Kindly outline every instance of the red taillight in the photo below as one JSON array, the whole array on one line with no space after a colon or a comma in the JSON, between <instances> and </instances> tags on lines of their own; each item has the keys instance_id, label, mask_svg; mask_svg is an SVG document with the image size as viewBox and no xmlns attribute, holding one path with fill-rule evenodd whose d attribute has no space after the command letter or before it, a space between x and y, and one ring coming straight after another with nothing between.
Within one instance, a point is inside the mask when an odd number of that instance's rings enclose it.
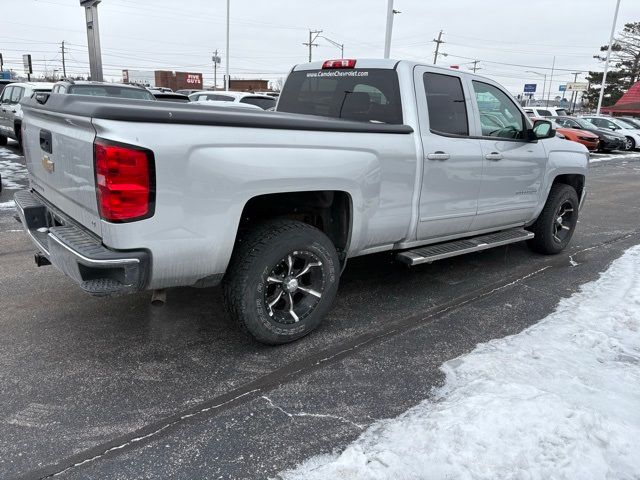
<instances>
[{"instance_id":1,"label":"red taillight","mask_svg":"<svg viewBox=\"0 0 640 480\"><path fill-rule=\"evenodd\" d=\"M356 59L339 59L335 60L328 60L323 63L322 69L338 69L355 68L356 63Z\"/></svg>"},{"instance_id":2,"label":"red taillight","mask_svg":"<svg viewBox=\"0 0 640 480\"><path fill-rule=\"evenodd\" d=\"M105 220L113 222L119 222L137 220L149 217L153 214L155 187L153 155L151 151L137 147L98 139L94 144L94 151L97 197L100 216Z\"/></svg>"}]
</instances>

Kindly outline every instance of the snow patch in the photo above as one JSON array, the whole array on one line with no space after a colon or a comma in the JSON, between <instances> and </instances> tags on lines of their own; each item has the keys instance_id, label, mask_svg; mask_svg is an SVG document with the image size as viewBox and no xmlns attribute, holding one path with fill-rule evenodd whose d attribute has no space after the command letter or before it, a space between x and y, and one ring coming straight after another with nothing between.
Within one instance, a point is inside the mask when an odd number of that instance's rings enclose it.
<instances>
[{"instance_id":1,"label":"snow patch","mask_svg":"<svg viewBox=\"0 0 640 480\"><path fill-rule=\"evenodd\" d=\"M282 472L277 478L288 480L301 479L492 479L496 478L525 479L637 479L640 471L640 281L640 245L629 250L595 281L585 285L570 298L561 300L555 312L520 334L482 344L470 353L445 363L441 368L446 375L445 385L436 391L434 399L425 401L397 418L375 423L340 454L314 457L293 470Z\"/></svg>"},{"instance_id":2,"label":"snow patch","mask_svg":"<svg viewBox=\"0 0 640 480\"><path fill-rule=\"evenodd\" d=\"M15 209L15 201L11 200L6 202L0 203L0 211L7 210L11 210Z\"/></svg>"},{"instance_id":3,"label":"snow patch","mask_svg":"<svg viewBox=\"0 0 640 480\"><path fill-rule=\"evenodd\" d=\"M20 162L21 156L12 153L9 149L0 146L0 174L3 187L13 189L21 189L28 185L28 172L25 166Z\"/></svg>"}]
</instances>

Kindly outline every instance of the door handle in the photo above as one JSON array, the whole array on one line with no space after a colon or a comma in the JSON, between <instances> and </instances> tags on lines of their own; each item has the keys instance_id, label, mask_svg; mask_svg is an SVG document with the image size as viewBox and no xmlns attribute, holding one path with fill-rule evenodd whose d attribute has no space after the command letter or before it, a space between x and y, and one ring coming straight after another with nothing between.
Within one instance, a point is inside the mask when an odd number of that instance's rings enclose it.
<instances>
[{"instance_id":1,"label":"door handle","mask_svg":"<svg viewBox=\"0 0 640 480\"><path fill-rule=\"evenodd\" d=\"M437 152L427 154L427 156L426 156L428 160L437 160L442 161L450 159L450 155L444 152L440 151L435 151Z\"/></svg>"},{"instance_id":2,"label":"door handle","mask_svg":"<svg viewBox=\"0 0 640 480\"><path fill-rule=\"evenodd\" d=\"M492 152L486 155L485 154L485 159L493 161L497 161L502 159L503 158L502 154L501 154L497 152Z\"/></svg>"}]
</instances>

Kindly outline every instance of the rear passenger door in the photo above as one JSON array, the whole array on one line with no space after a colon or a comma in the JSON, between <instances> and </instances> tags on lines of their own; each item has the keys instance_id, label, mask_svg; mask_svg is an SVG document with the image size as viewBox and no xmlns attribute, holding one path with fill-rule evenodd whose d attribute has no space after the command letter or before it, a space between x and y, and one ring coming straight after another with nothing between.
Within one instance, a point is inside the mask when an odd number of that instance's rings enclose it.
<instances>
[{"instance_id":1,"label":"rear passenger door","mask_svg":"<svg viewBox=\"0 0 640 480\"><path fill-rule=\"evenodd\" d=\"M478 119L478 128L474 133L479 139L482 148L483 164L482 186L480 191L478 203L478 214L472 226L473 231L520 225L532 219L539 200L542 182L547 160L545 148L542 141L527 141L527 131L530 127L527 119L510 95L493 83L469 79L469 86L474 92L473 106L475 115ZM494 127L495 120L499 120L501 127Z\"/></svg>"},{"instance_id":2,"label":"rear passenger door","mask_svg":"<svg viewBox=\"0 0 640 480\"><path fill-rule=\"evenodd\" d=\"M3 91L0 97L0 134L7 137L8 129L8 114L11 107L10 100L11 102L11 97L14 87L9 84Z\"/></svg>"},{"instance_id":3,"label":"rear passenger door","mask_svg":"<svg viewBox=\"0 0 640 480\"><path fill-rule=\"evenodd\" d=\"M422 162L423 167L417 239L452 236L468 232L477 212L478 200L482 177L482 154L479 140L470 136L474 122L469 105L471 98L462 78L457 73L442 73L442 70L418 65L414 72L414 81L416 92L420 132L424 155Z\"/></svg>"}]
</instances>

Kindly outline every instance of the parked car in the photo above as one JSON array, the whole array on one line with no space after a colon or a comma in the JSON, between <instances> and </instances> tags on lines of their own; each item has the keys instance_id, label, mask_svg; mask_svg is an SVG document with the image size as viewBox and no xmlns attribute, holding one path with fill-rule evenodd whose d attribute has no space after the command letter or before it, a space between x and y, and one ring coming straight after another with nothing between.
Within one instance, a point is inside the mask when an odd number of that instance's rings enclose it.
<instances>
[{"instance_id":1,"label":"parked car","mask_svg":"<svg viewBox=\"0 0 640 480\"><path fill-rule=\"evenodd\" d=\"M622 135L626 138L625 149L628 150L633 150L640 147L640 131L638 131L622 121L612 117L596 116L581 116L586 120L598 127L618 133Z\"/></svg>"},{"instance_id":2,"label":"parked car","mask_svg":"<svg viewBox=\"0 0 640 480\"><path fill-rule=\"evenodd\" d=\"M213 91L211 92L198 92L190 95L189 97L191 101L218 101L231 102L243 104L250 104L255 105L265 110L275 106L277 102L276 98L269 96L243 92L221 91Z\"/></svg>"},{"instance_id":3,"label":"parked car","mask_svg":"<svg viewBox=\"0 0 640 480\"><path fill-rule=\"evenodd\" d=\"M636 129L640 129L640 119L633 117L629 117L623 116L625 117L615 117L617 118L624 121L626 123L631 125Z\"/></svg>"},{"instance_id":4,"label":"parked car","mask_svg":"<svg viewBox=\"0 0 640 480\"><path fill-rule=\"evenodd\" d=\"M0 79L0 95L6 86L7 85L11 83L15 83L15 80L5 79Z\"/></svg>"},{"instance_id":5,"label":"parked car","mask_svg":"<svg viewBox=\"0 0 640 480\"><path fill-rule=\"evenodd\" d=\"M627 141L625 136L606 129L602 129L582 118L578 117L554 117L553 120L558 124L564 128L579 129L577 130L587 131L596 135L599 137L599 141L598 150L604 152L610 152L614 150L625 150Z\"/></svg>"},{"instance_id":6,"label":"parked car","mask_svg":"<svg viewBox=\"0 0 640 480\"><path fill-rule=\"evenodd\" d=\"M187 96L193 93L200 92L204 90L194 89L180 89L175 91L175 93L181 94L183 95L187 95Z\"/></svg>"},{"instance_id":7,"label":"parked car","mask_svg":"<svg viewBox=\"0 0 640 480\"><path fill-rule=\"evenodd\" d=\"M529 107L524 107L524 111L531 117L547 117L564 116L568 116L568 112L564 108L552 107L535 107L527 106Z\"/></svg>"},{"instance_id":8,"label":"parked car","mask_svg":"<svg viewBox=\"0 0 640 480\"><path fill-rule=\"evenodd\" d=\"M555 121L556 117L551 117L546 119L550 121L556 131L556 135L564 139L582 144L590 151L598 151L599 137L594 133L584 130L568 128L564 127ZM538 120L535 117L534 120Z\"/></svg>"},{"instance_id":9,"label":"parked car","mask_svg":"<svg viewBox=\"0 0 640 480\"><path fill-rule=\"evenodd\" d=\"M69 94L91 96L108 97L134 99L141 100L155 100L155 98L146 88L130 84L87 81L81 81L64 80L55 83L51 92L55 94Z\"/></svg>"},{"instance_id":10,"label":"parked car","mask_svg":"<svg viewBox=\"0 0 640 480\"><path fill-rule=\"evenodd\" d=\"M49 83L27 82L17 82L9 84L5 87L0 96L0 145L7 145L7 138L11 138L17 141L20 149L22 146L22 136L21 127L23 119L23 112L19 102L25 97L29 97L35 93L40 92L50 92L52 88L53 84Z\"/></svg>"},{"instance_id":11,"label":"parked car","mask_svg":"<svg viewBox=\"0 0 640 480\"><path fill-rule=\"evenodd\" d=\"M239 326L264 344L280 344L295 340L315 329L332 306L346 259L376 252L395 251L397 260L413 265L525 240L535 251L556 255L570 243L586 193L589 153L583 145L558 139L549 120L531 122L506 89L492 80L467 72L407 61L385 59L337 60L296 65L286 80L276 112L242 111L235 108L196 108L188 104L145 103L116 98L51 94L45 103L25 99L25 159L33 189L15 194L16 208L36 251L39 264L52 263L93 295L109 295L179 286L210 286L222 282L226 306ZM475 119L488 112L498 114L510 123L500 128L480 125Z\"/></svg>"}]
</instances>

